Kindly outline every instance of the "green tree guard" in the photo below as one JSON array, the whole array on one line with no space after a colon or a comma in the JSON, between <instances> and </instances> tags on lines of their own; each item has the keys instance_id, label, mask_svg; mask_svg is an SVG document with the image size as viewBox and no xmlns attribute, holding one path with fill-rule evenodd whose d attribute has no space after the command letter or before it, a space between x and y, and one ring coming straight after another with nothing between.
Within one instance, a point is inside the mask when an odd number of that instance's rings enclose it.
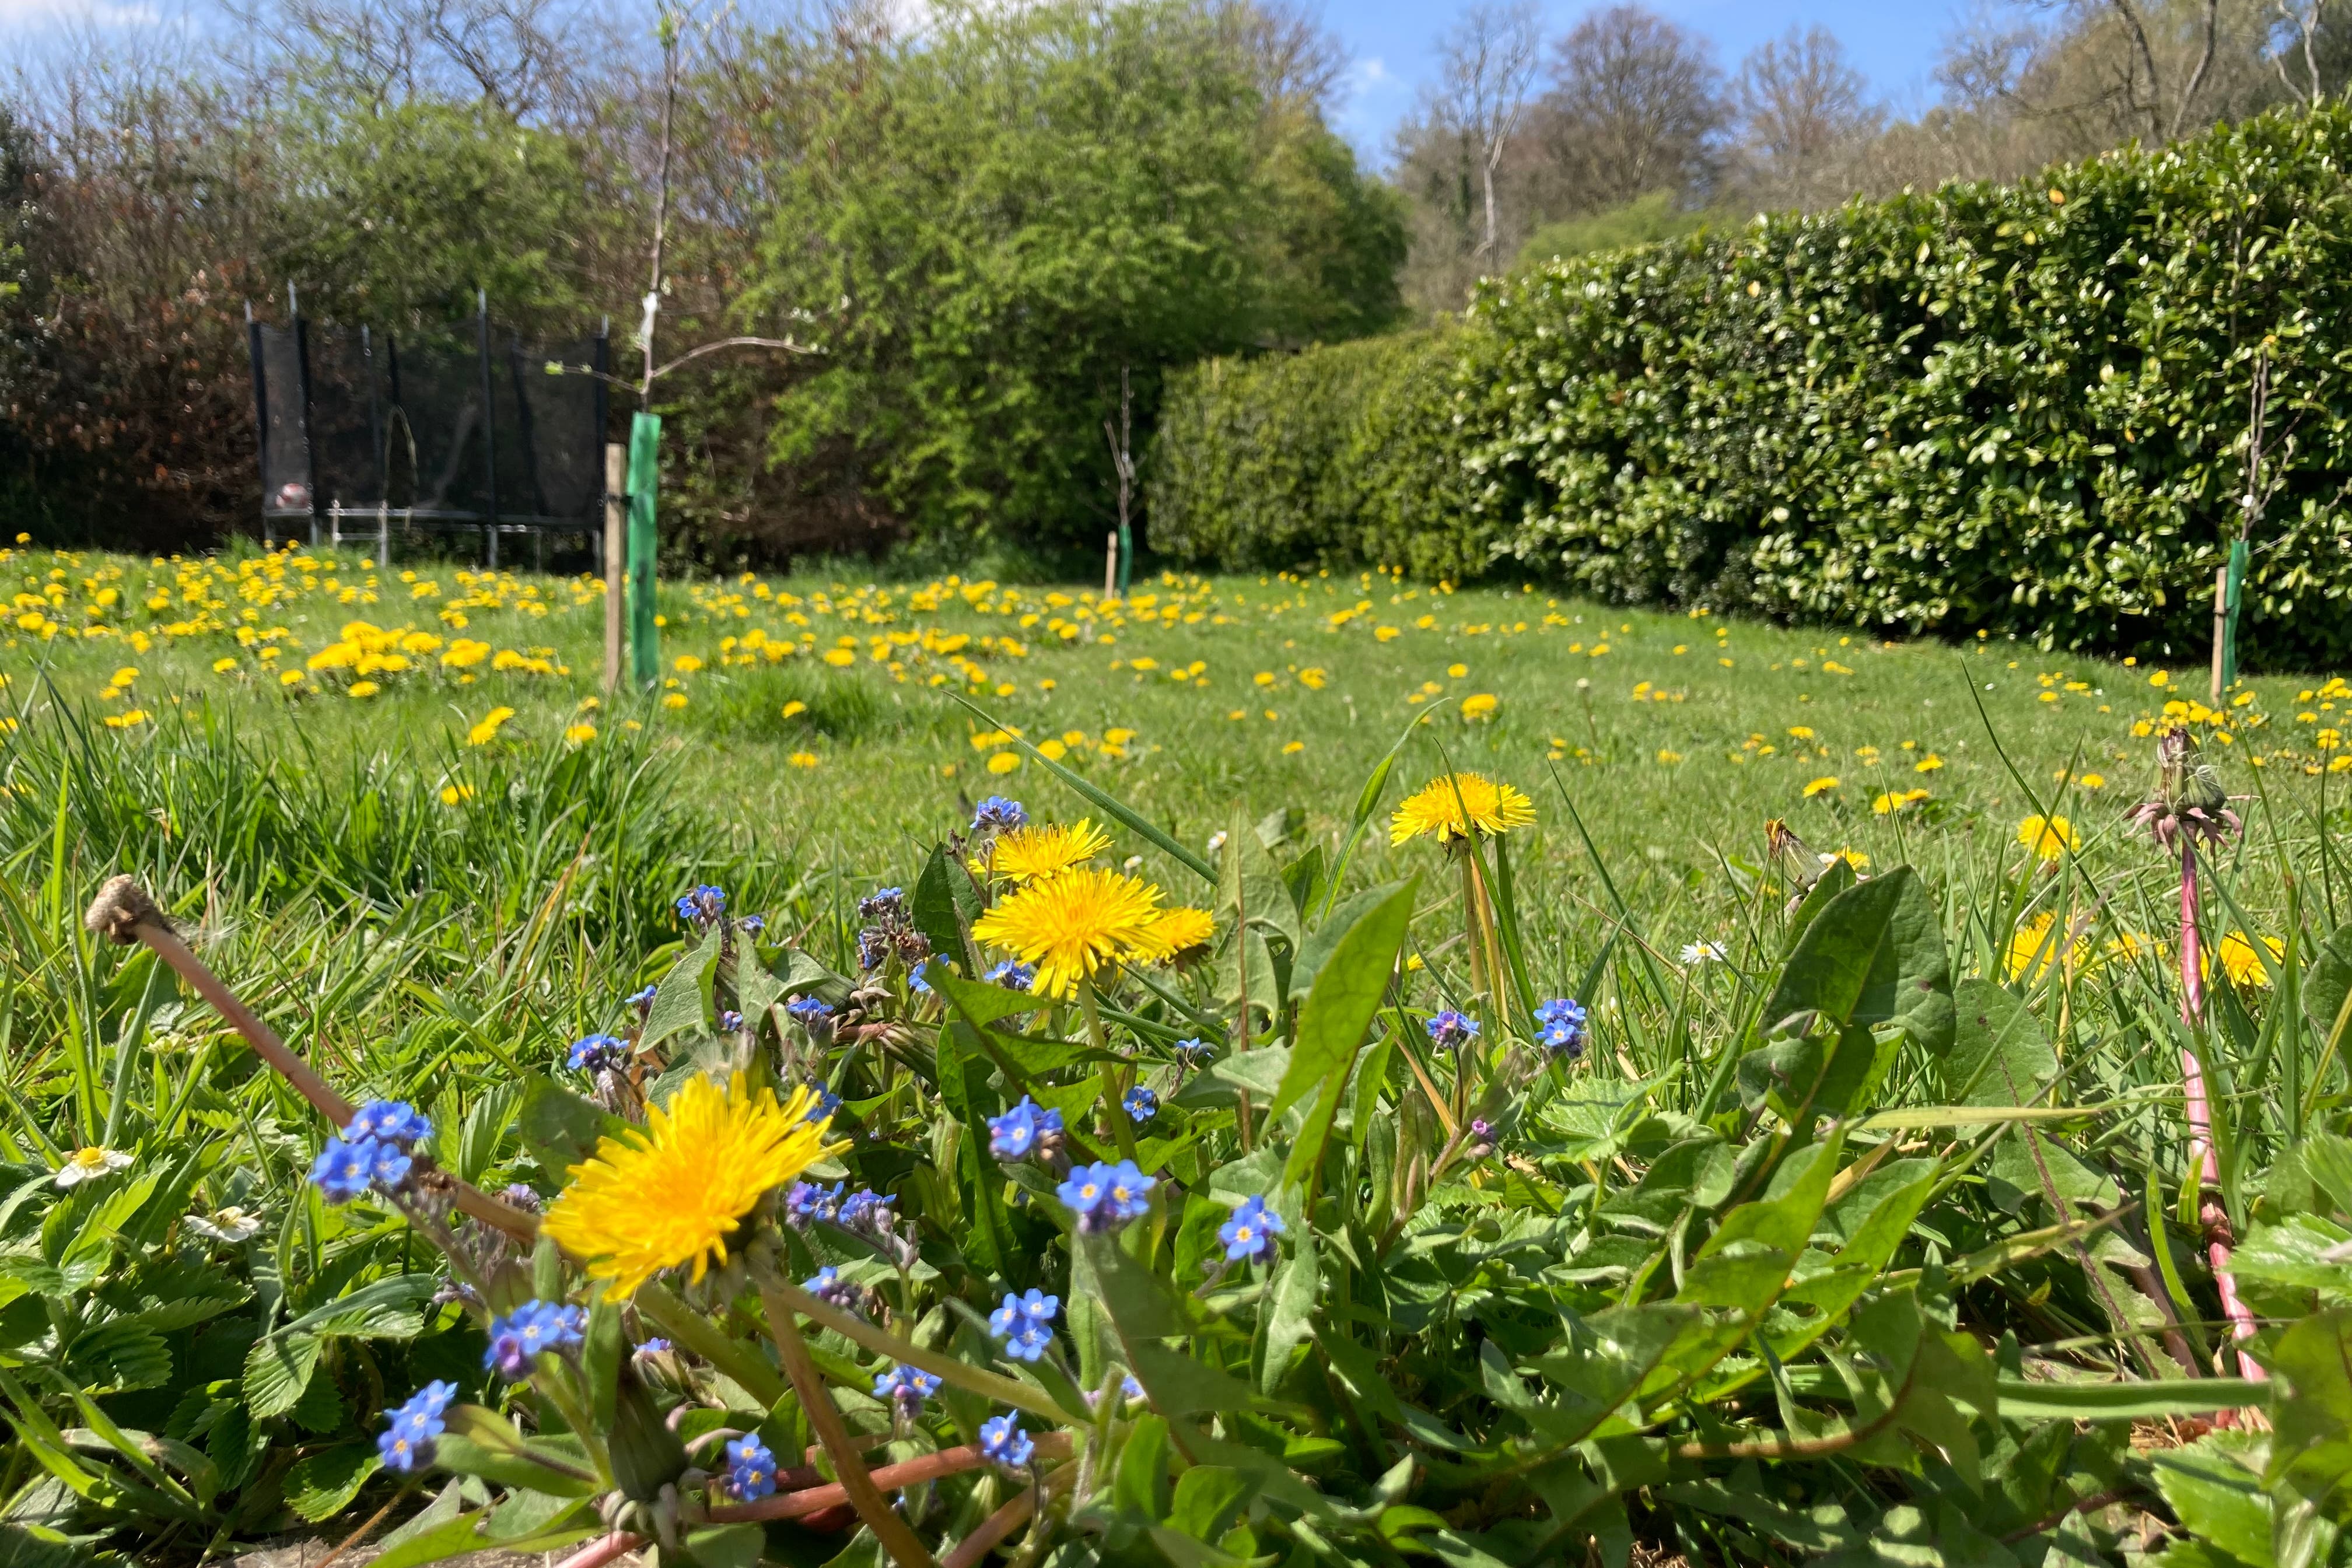
<instances>
[{"instance_id":1,"label":"green tree guard","mask_svg":"<svg viewBox=\"0 0 2352 1568\"><path fill-rule=\"evenodd\" d=\"M657 546L656 521L660 417L641 411L635 416L631 434L628 478L629 512L627 570L632 678L638 685L650 688L658 679L661 666L656 608L656 561Z\"/></svg>"},{"instance_id":2,"label":"green tree guard","mask_svg":"<svg viewBox=\"0 0 2352 1568\"><path fill-rule=\"evenodd\" d=\"M2249 547L2244 536L2232 542L2228 558L2225 599L2225 622L2222 668L2222 684L2225 691L2234 685L2238 678L2237 644L2244 580L2249 563Z\"/></svg>"}]
</instances>

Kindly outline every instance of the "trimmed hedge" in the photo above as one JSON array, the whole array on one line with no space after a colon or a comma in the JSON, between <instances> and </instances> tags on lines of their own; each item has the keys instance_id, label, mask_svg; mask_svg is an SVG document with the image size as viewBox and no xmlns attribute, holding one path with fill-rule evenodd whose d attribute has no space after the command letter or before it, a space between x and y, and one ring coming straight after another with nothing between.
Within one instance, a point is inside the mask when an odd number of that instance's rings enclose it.
<instances>
[{"instance_id":1,"label":"trimmed hedge","mask_svg":"<svg viewBox=\"0 0 2352 1568\"><path fill-rule=\"evenodd\" d=\"M2237 525L2251 380L2258 353L2271 359L2271 497L2253 534L2243 649L2268 664L2340 662L2352 649L2352 196L2341 158L2352 142L2352 107L2266 116L2158 153L2120 153L2020 186L1965 184L1541 268L1486 284L1458 329L1195 368L1171 384L1152 459L1152 540L1160 550L1222 565L1400 563L1423 575L1538 574L1615 601L1693 604L1909 632L2015 630L2048 646L2190 655L2208 646L2212 578Z\"/></svg>"}]
</instances>

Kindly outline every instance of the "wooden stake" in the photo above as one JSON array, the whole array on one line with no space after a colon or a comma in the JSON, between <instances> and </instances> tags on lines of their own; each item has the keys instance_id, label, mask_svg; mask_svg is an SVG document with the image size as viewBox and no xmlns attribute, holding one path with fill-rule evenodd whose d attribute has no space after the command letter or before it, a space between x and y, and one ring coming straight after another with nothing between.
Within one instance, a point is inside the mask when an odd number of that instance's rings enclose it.
<instances>
[{"instance_id":1,"label":"wooden stake","mask_svg":"<svg viewBox=\"0 0 2352 1568\"><path fill-rule=\"evenodd\" d=\"M2227 628L2228 570L2225 566L2217 571L2214 597L2210 706L2219 710L2222 702L2222 675Z\"/></svg>"},{"instance_id":2,"label":"wooden stake","mask_svg":"<svg viewBox=\"0 0 2352 1568\"><path fill-rule=\"evenodd\" d=\"M605 587L604 662L604 689L608 695L617 689L621 680L625 625L625 531L627 502L625 493L626 454L621 443L608 443L605 447L605 487L603 561Z\"/></svg>"},{"instance_id":3,"label":"wooden stake","mask_svg":"<svg viewBox=\"0 0 2352 1568\"><path fill-rule=\"evenodd\" d=\"M1118 537L1115 531L1107 534L1107 552L1105 583L1103 597L1106 603L1114 602L1118 599L1117 573L1118 559Z\"/></svg>"}]
</instances>

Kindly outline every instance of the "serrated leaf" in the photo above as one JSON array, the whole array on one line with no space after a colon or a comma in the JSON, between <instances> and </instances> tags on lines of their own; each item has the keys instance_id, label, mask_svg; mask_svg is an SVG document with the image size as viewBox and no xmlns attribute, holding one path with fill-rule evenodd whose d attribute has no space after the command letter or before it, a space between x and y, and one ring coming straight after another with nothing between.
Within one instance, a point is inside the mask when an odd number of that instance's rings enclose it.
<instances>
[{"instance_id":1,"label":"serrated leaf","mask_svg":"<svg viewBox=\"0 0 2352 1568\"><path fill-rule=\"evenodd\" d=\"M117 1318L100 1324L76 1337L67 1355L65 1372L78 1384L91 1393L113 1393L161 1386L170 1380L173 1358L162 1336L152 1327L135 1318Z\"/></svg>"},{"instance_id":2,"label":"serrated leaf","mask_svg":"<svg viewBox=\"0 0 2352 1568\"><path fill-rule=\"evenodd\" d=\"M381 1457L372 1442L357 1442L340 1445L305 1456L293 1466L286 1479L287 1504L304 1521L318 1524L347 1509L369 1479L381 1468Z\"/></svg>"},{"instance_id":3,"label":"serrated leaf","mask_svg":"<svg viewBox=\"0 0 2352 1568\"><path fill-rule=\"evenodd\" d=\"M256 1342L247 1355L244 1375L245 1409L253 1420L266 1420L289 1413L301 1397L316 1370L320 1353L320 1341L308 1333L282 1331Z\"/></svg>"}]
</instances>

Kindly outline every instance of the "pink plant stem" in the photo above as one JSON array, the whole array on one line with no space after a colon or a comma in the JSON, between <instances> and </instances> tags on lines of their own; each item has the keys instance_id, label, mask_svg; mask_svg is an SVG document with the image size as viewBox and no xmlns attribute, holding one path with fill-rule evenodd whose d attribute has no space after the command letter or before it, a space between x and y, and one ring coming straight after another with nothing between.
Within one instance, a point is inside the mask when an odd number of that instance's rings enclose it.
<instances>
[{"instance_id":1,"label":"pink plant stem","mask_svg":"<svg viewBox=\"0 0 2352 1568\"><path fill-rule=\"evenodd\" d=\"M600 1568L642 1545L642 1538L631 1532L616 1531L592 1542L561 1563L556 1568Z\"/></svg>"},{"instance_id":2,"label":"pink plant stem","mask_svg":"<svg viewBox=\"0 0 2352 1568\"><path fill-rule=\"evenodd\" d=\"M2231 1265L2234 1240L2226 1210L2219 1200L2220 1174L2212 1136L2210 1096L2197 1053L2184 1047L2181 1057L2186 1117L2189 1131L2189 1164L2200 1185L2199 1220L2208 1247L2209 1259L2233 1341L2242 1344L2257 1331L2253 1315L2239 1294ZM2193 840L2184 834L2181 843L2180 948L2183 1022L2193 1034L2202 1030L2205 1012L2196 858ZM2238 1358L2242 1374L2250 1381L2264 1381L2266 1372L2242 1352Z\"/></svg>"}]
</instances>

